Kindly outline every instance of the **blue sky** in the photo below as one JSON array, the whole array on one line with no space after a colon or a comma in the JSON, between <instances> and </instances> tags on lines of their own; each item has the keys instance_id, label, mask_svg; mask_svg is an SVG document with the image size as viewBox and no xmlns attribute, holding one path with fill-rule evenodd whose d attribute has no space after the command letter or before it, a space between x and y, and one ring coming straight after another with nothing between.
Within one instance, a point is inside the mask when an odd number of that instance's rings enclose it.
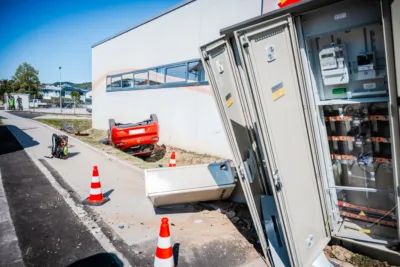
<instances>
[{"instance_id":1,"label":"blue sky","mask_svg":"<svg viewBox=\"0 0 400 267\"><path fill-rule=\"evenodd\" d=\"M43 0L0 0L0 79L10 79L18 65L25 61L39 69L39 77L41 82L50 83L59 81L59 66L62 66L62 81L78 82L91 81L91 46L95 43L157 14L181 2L181 0Z\"/></svg>"}]
</instances>

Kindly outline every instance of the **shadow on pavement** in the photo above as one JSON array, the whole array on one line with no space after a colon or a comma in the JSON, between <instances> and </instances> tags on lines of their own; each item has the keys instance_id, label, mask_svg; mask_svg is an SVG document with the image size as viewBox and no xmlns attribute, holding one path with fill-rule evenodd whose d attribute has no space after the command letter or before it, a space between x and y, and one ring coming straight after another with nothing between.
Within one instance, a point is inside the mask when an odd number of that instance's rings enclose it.
<instances>
[{"instance_id":1,"label":"shadow on pavement","mask_svg":"<svg viewBox=\"0 0 400 267\"><path fill-rule=\"evenodd\" d=\"M31 130L38 129L38 127L29 127L31 128L26 128L20 129L23 131Z\"/></svg>"},{"instance_id":2,"label":"shadow on pavement","mask_svg":"<svg viewBox=\"0 0 400 267\"><path fill-rule=\"evenodd\" d=\"M109 190L103 194L104 197L108 197L113 193L114 189L110 189L112 190Z\"/></svg>"},{"instance_id":3,"label":"shadow on pavement","mask_svg":"<svg viewBox=\"0 0 400 267\"><path fill-rule=\"evenodd\" d=\"M196 212L197 210L194 206L194 204L176 204L174 205L170 205L157 207L153 207L155 214L160 215L178 214L183 213L189 213Z\"/></svg>"},{"instance_id":4,"label":"shadow on pavement","mask_svg":"<svg viewBox=\"0 0 400 267\"><path fill-rule=\"evenodd\" d=\"M69 152L68 154L68 158L71 158L80 154L80 152Z\"/></svg>"},{"instance_id":5,"label":"shadow on pavement","mask_svg":"<svg viewBox=\"0 0 400 267\"><path fill-rule=\"evenodd\" d=\"M124 266L123 262L116 255L112 253L99 253L77 261L65 267L92 267L90 266L97 267L120 267Z\"/></svg>"},{"instance_id":6,"label":"shadow on pavement","mask_svg":"<svg viewBox=\"0 0 400 267\"><path fill-rule=\"evenodd\" d=\"M37 117L40 117L45 115L47 114L36 113L32 113L28 111L6 111L9 113L16 116L24 118L33 119Z\"/></svg>"},{"instance_id":7,"label":"shadow on pavement","mask_svg":"<svg viewBox=\"0 0 400 267\"><path fill-rule=\"evenodd\" d=\"M7 125L7 127L13 135L14 135L24 148L32 147L38 145L40 144L29 135L24 132L24 131L17 127L13 125Z\"/></svg>"},{"instance_id":8,"label":"shadow on pavement","mask_svg":"<svg viewBox=\"0 0 400 267\"><path fill-rule=\"evenodd\" d=\"M0 116L0 119L3 120L7 119L7 118Z\"/></svg>"},{"instance_id":9,"label":"shadow on pavement","mask_svg":"<svg viewBox=\"0 0 400 267\"><path fill-rule=\"evenodd\" d=\"M180 243L175 243L173 246L172 251L173 249L174 265L175 266L179 266L179 255Z\"/></svg>"},{"instance_id":10,"label":"shadow on pavement","mask_svg":"<svg viewBox=\"0 0 400 267\"><path fill-rule=\"evenodd\" d=\"M17 142L17 145L16 146L15 138L8 128L5 126L0 126L0 130L1 142L2 140L0 147L0 155L11 153L22 150L23 149Z\"/></svg>"}]
</instances>

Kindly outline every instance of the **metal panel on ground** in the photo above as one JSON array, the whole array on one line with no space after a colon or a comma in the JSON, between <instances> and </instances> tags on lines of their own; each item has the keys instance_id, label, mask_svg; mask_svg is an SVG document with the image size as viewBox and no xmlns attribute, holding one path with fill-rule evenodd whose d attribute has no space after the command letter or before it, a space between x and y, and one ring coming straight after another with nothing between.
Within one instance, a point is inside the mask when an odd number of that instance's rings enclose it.
<instances>
[{"instance_id":1,"label":"metal panel on ground","mask_svg":"<svg viewBox=\"0 0 400 267\"><path fill-rule=\"evenodd\" d=\"M146 196L150 198L154 206L159 206L175 204L188 203L203 201L220 200L229 198L235 187L235 179L234 171L230 166L228 161L224 162L189 166L165 168L149 169L145 170L145 178Z\"/></svg>"},{"instance_id":2,"label":"metal panel on ground","mask_svg":"<svg viewBox=\"0 0 400 267\"><path fill-rule=\"evenodd\" d=\"M243 56L257 103L257 110L260 120L261 130L264 140L268 143L267 152L271 175L271 183L276 185L273 191L279 206L278 210L290 251L292 266L311 266L329 241L330 237L325 230L325 225L321 201L321 193L317 184L317 176L311 153L313 153L309 138L308 126L306 121L298 77L298 72L294 56L297 52L291 38L290 28L292 24L290 17L283 17L234 32L241 44L241 52Z\"/></svg>"}]
</instances>

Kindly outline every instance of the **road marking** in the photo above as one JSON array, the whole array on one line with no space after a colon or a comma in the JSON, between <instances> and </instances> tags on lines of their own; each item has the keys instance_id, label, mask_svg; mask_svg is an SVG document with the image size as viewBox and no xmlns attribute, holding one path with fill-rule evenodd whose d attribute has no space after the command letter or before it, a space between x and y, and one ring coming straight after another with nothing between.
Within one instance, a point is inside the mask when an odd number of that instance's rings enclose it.
<instances>
[{"instance_id":1,"label":"road marking","mask_svg":"<svg viewBox=\"0 0 400 267\"><path fill-rule=\"evenodd\" d=\"M40 161L36 159L32 153L26 151L32 160L37 166L42 173L44 174L51 184L59 193L64 199L67 204L73 211L78 217L82 223L86 226L88 230L96 239L100 244L107 252L116 254L118 256L119 260L123 262L123 267L131 267L131 265L127 259L116 249L112 243L103 232L100 227L89 215L82 207L77 205L76 203L67 191L60 185L49 171Z\"/></svg>"},{"instance_id":2,"label":"road marking","mask_svg":"<svg viewBox=\"0 0 400 267\"><path fill-rule=\"evenodd\" d=\"M0 260L0 265L5 266L15 263L20 262L20 266L25 266L22 258L22 254L18 242L18 238L16 234L13 222L10 213L7 199L3 185L2 177L0 168L0 224L5 225L1 234L0 247L0 251L8 251L7 255L10 257L13 256L12 262L6 262L7 256L3 255ZM7 259L11 260L10 258Z\"/></svg>"}]
</instances>

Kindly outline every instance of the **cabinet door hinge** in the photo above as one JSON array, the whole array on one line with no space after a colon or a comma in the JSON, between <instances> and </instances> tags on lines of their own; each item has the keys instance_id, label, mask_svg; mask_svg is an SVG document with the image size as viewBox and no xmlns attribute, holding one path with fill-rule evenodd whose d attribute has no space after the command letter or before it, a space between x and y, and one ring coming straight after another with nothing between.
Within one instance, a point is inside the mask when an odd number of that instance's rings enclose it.
<instances>
[{"instance_id":1,"label":"cabinet door hinge","mask_svg":"<svg viewBox=\"0 0 400 267\"><path fill-rule=\"evenodd\" d=\"M276 189L278 192L281 191L282 185L279 173L280 172L276 169L273 174L274 182Z\"/></svg>"}]
</instances>

